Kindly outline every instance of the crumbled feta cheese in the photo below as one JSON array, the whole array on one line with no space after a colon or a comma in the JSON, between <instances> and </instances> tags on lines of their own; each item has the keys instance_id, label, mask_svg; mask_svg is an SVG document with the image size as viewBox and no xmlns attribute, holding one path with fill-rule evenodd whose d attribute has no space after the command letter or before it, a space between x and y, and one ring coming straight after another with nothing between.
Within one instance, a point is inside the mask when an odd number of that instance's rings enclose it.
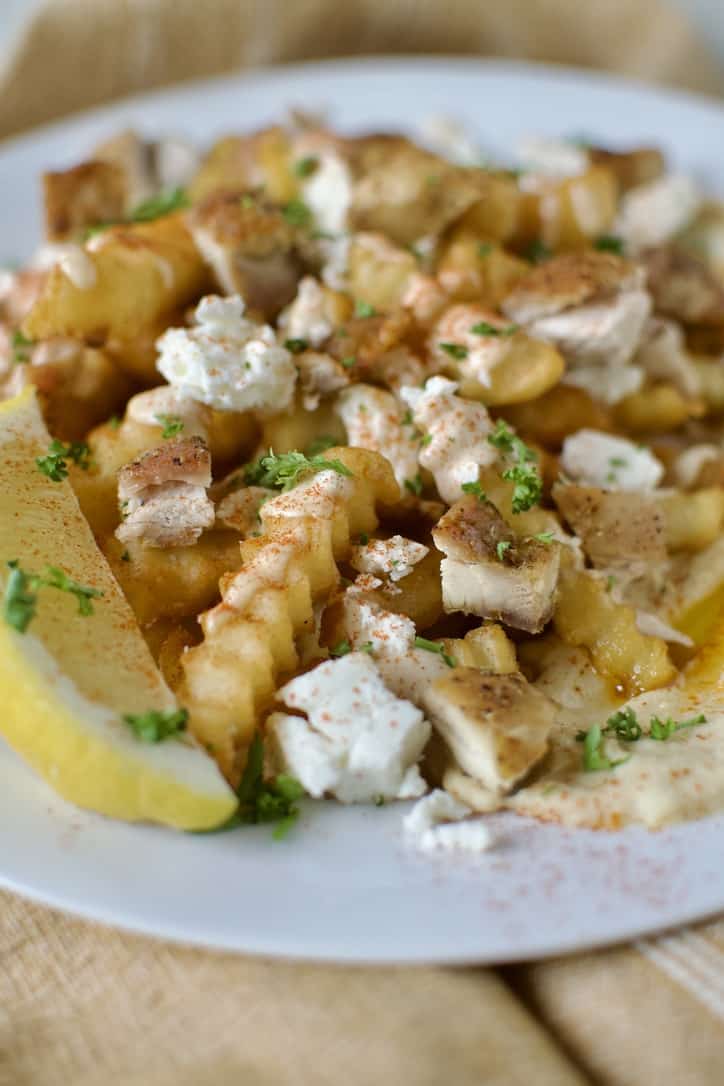
<instances>
[{"instance_id":1,"label":"crumbled feta cheese","mask_svg":"<svg viewBox=\"0 0 724 1086\"><path fill-rule=\"evenodd\" d=\"M689 447L678 455L674 464L674 474L679 485L685 488L691 488L695 483L703 466L707 463L717 460L722 454L722 450L714 444L700 444Z\"/></svg>"},{"instance_id":2,"label":"crumbled feta cheese","mask_svg":"<svg viewBox=\"0 0 724 1086\"><path fill-rule=\"evenodd\" d=\"M405 480L414 480L418 472L418 437L413 426L403 424L403 413L398 402L392 393L372 386L359 383L341 391L335 409L344 424L350 445L369 449L378 452L387 458L404 493Z\"/></svg>"},{"instance_id":3,"label":"crumbled feta cheese","mask_svg":"<svg viewBox=\"0 0 724 1086\"><path fill-rule=\"evenodd\" d=\"M278 698L290 708L303 711L308 719L276 712L267 720L267 730L284 770L298 779L308 793L317 798L329 793L345 803L371 802L378 798L403 799L421 795L428 789L417 766L432 729L420 710L408 702L397 698L385 686L372 658L366 653L353 652L336 660L326 662L287 683L278 693Z\"/></svg>"},{"instance_id":4,"label":"crumbled feta cheese","mask_svg":"<svg viewBox=\"0 0 724 1086\"><path fill-rule=\"evenodd\" d=\"M517 154L522 169L553 179L563 179L585 173L589 164L589 156L585 149L566 141L543 137L525 137L518 145Z\"/></svg>"},{"instance_id":5,"label":"crumbled feta cheese","mask_svg":"<svg viewBox=\"0 0 724 1086\"><path fill-rule=\"evenodd\" d=\"M487 439L493 428L490 418L484 406L476 402L455 396L458 384L443 377L433 377L427 381L424 390L404 386L400 391L401 398L412 408L415 424L424 431L429 440L420 450L419 463L433 474L438 491L445 502L452 504L462 496L462 483L477 481L480 468L492 464L498 455Z\"/></svg>"},{"instance_id":6,"label":"crumbled feta cheese","mask_svg":"<svg viewBox=\"0 0 724 1086\"><path fill-rule=\"evenodd\" d=\"M284 329L286 337L294 339L304 339L310 346L318 347L332 334L333 326L325 312L325 298L324 291L318 280L311 276L306 276L299 283L296 296L292 302L279 317L279 326Z\"/></svg>"},{"instance_id":7,"label":"crumbled feta cheese","mask_svg":"<svg viewBox=\"0 0 724 1086\"><path fill-rule=\"evenodd\" d=\"M198 149L188 141L175 137L164 137L155 144L155 164L159 185L162 189L186 186L191 180L198 169L201 161L201 155Z\"/></svg>"},{"instance_id":8,"label":"crumbled feta cheese","mask_svg":"<svg viewBox=\"0 0 724 1086\"><path fill-rule=\"evenodd\" d=\"M353 183L350 170L344 159L332 149L315 152L316 166L314 170L303 182L301 186L302 199L312 212L318 228L326 233L337 234L346 231L349 209L351 204Z\"/></svg>"},{"instance_id":9,"label":"crumbled feta cheese","mask_svg":"<svg viewBox=\"0 0 724 1086\"><path fill-rule=\"evenodd\" d=\"M536 319L527 327L530 335L553 344L562 352L571 367L598 365L610 373L629 362L638 347L652 307L650 294L642 289L620 291L613 300L578 306Z\"/></svg>"},{"instance_id":10,"label":"crumbled feta cheese","mask_svg":"<svg viewBox=\"0 0 724 1086\"><path fill-rule=\"evenodd\" d=\"M668 642L680 644L690 648L695 645L691 638L662 620L655 614L637 609L636 616L636 625L639 631L646 635L656 637Z\"/></svg>"},{"instance_id":11,"label":"crumbled feta cheese","mask_svg":"<svg viewBox=\"0 0 724 1086\"><path fill-rule=\"evenodd\" d=\"M237 295L229 297L207 296L196 307L194 328L171 328L156 341L160 356L157 363L158 370L169 382L187 396L221 410L241 411L258 409L279 412L288 408L292 400L297 373L289 352L277 344L273 328L244 319L244 301Z\"/></svg>"},{"instance_id":12,"label":"crumbled feta cheese","mask_svg":"<svg viewBox=\"0 0 724 1086\"><path fill-rule=\"evenodd\" d=\"M184 437L197 436L208 439L209 410L206 406L189 397L172 385L163 385L135 395L128 401L126 413L127 418L144 425L163 425L163 417L177 419L182 423L181 433Z\"/></svg>"},{"instance_id":13,"label":"crumbled feta cheese","mask_svg":"<svg viewBox=\"0 0 724 1086\"><path fill-rule=\"evenodd\" d=\"M631 189L623 195L612 232L623 239L628 250L633 252L663 244L668 241L688 225L701 205L701 194L697 185L691 177L680 175L668 175Z\"/></svg>"},{"instance_id":14,"label":"crumbled feta cheese","mask_svg":"<svg viewBox=\"0 0 724 1086\"><path fill-rule=\"evenodd\" d=\"M590 429L582 429L566 438L564 442L561 457L561 468L566 475L584 484L605 489L640 490L654 490L664 474L664 467L648 448L638 446L626 439Z\"/></svg>"},{"instance_id":15,"label":"crumbled feta cheese","mask_svg":"<svg viewBox=\"0 0 724 1086\"><path fill-rule=\"evenodd\" d=\"M437 789L418 801L413 808L403 819L404 831L418 849L424 852L445 851L457 851L480 852L489 849L494 842L493 836L482 818L467 820L472 813L470 808L460 803L444 790Z\"/></svg>"},{"instance_id":16,"label":"crumbled feta cheese","mask_svg":"<svg viewBox=\"0 0 724 1086\"><path fill-rule=\"evenodd\" d=\"M617 366L610 369L599 365L571 367L563 376L562 383L579 388L586 392L594 399L612 405L618 403L626 397L640 390L644 382L644 372L641 367L634 365Z\"/></svg>"},{"instance_id":17,"label":"crumbled feta cheese","mask_svg":"<svg viewBox=\"0 0 724 1086\"><path fill-rule=\"evenodd\" d=\"M429 547L399 535L395 535L385 540L378 539L353 547L349 561L353 568L361 572L375 574L396 582L409 575L417 564L429 553Z\"/></svg>"},{"instance_id":18,"label":"crumbled feta cheese","mask_svg":"<svg viewBox=\"0 0 724 1086\"><path fill-rule=\"evenodd\" d=\"M460 121L445 115L433 115L423 120L420 133L421 141L437 154L461 165L474 166L480 165L484 157L478 142L471 135Z\"/></svg>"}]
</instances>

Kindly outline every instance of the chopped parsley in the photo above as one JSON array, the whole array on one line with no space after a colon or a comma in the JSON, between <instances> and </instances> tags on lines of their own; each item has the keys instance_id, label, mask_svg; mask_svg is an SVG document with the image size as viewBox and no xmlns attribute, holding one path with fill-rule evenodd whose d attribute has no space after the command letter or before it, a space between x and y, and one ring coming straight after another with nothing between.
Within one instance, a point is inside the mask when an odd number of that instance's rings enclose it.
<instances>
[{"instance_id":1,"label":"chopped parsley","mask_svg":"<svg viewBox=\"0 0 724 1086\"><path fill-rule=\"evenodd\" d=\"M505 560L505 556L507 552L512 546L512 541L500 540L496 545L496 552L498 560L502 562Z\"/></svg>"},{"instance_id":2,"label":"chopped parsley","mask_svg":"<svg viewBox=\"0 0 724 1086\"><path fill-rule=\"evenodd\" d=\"M656 714L650 718L648 731L644 731L639 722L634 709L629 706L617 711L608 718L604 726L595 725L587 731L580 731L576 736L576 740L583 743L583 765L585 771L614 768L626 761L630 756L611 762L605 755L602 749L603 738L608 734L614 735L621 742L637 742L643 738L659 741L666 741L677 732L706 722L706 716L700 714L688 720L678 722L669 717L662 721Z\"/></svg>"},{"instance_id":3,"label":"chopped parsley","mask_svg":"<svg viewBox=\"0 0 724 1086\"><path fill-rule=\"evenodd\" d=\"M294 175L301 178L306 178L317 170L319 163L319 159L314 156L306 156L294 162L293 169Z\"/></svg>"},{"instance_id":4,"label":"chopped parsley","mask_svg":"<svg viewBox=\"0 0 724 1086\"><path fill-rule=\"evenodd\" d=\"M421 447L426 447L432 443L433 438L432 434L428 433L420 436L420 443Z\"/></svg>"},{"instance_id":5,"label":"chopped parsley","mask_svg":"<svg viewBox=\"0 0 724 1086\"><path fill-rule=\"evenodd\" d=\"M443 660L448 667L453 668L457 665L455 658L448 654L442 644L436 641L427 639L423 637L416 636L414 640L414 647L440 655Z\"/></svg>"},{"instance_id":6,"label":"chopped parsley","mask_svg":"<svg viewBox=\"0 0 724 1086\"><path fill-rule=\"evenodd\" d=\"M316 438L307 446L306 453L308 457L314 457L324 452L328 449L337 445L339 441L334 436L328 435L321 435Z\"/></svg>"},{"instance_id":7,"label":"chopped parsley","mask_svg":"<svg viewBox=\"0 0 724 1086\"><path fill-rule=\"evenodd\" d=\"M257 733L250 747L245 768L237 791L239 810L234 817L239 824L277 823L273 836L277 840L284 837L297 820L299 813L297 802L305 794L302 785L294 778L285 774L280 774L265 783L263 776L264 750L262 738Z\"/></svg>"},{"instance_id":8,"label":"chopped parsley","mask_svg":"<svg viewBox=\"0 0 724 1086\"><path fill-rule=\"evenodd\" d=\"M467 358L468 354L468 348L463 345L451 342L439 342L437 346L451 357L457 360L461 360Z\"/></svg>"},{"instance_id":9,"label":"chopped parsley","mask_svg":"<svg viewBox=\"0 0 724 1086\"><path fill-rule=\"evenodd\" d=\"M358 300L355 305L354 316L358 318L370 318L376 316L377 312L374 306L367 302Z\"/></svg>"},{"instance_id":10,"label":"chopped parsley","mask_svg":"<svg viewBox=\"0 0 724 1086\"><path fill-rule=\"evenodd\" d=\"M182 708L177 710L150 710L141 714L124 714L122 719L130 728L138 739L147 743L158 743L175 736L186 729L188 718L188 711Z\"/></svg>"},{"instance_id":11,"label":"chopped parsley","mask_svg":"<svg viewBox=\"0 0 724 1086\"><path fill-rule=\"evenodd\" d=\"M36 457L36 465L41 472L54 482L59 482L68 477L68 465L66 461L70 460L84 470L88 470L91 464L91 453L88 445L83 442L73 442L66 445L57 439L53 439L50 444L46 456Z\"/></svg>"},{"instance_id":12,"label":"chopped parsley","mask_svg":"<svg viewBox=\"0 0 724 1086\"><path fill-rule=\"evenodd\" d=\"M583 767L586 772L602 771L613 769L627 761L630 755L620 759L610 760L603 749L604 738L603 731L599 725L594 725L585 735L583 742Z\"/></svg>"},{"instance_id":13,"label":"chopped parsley","mask_svg":"<svg viewBox=\"0 0 724 1086\"><path fill-rule=\"evenodd\" d=\"M240 202L241 208L245 210L253 208L256 206L256 200L254 196L248 193L241 195Z\"/></svg>"},{"instance_id":14,"label":"chopped parsley","mask_svg":"<svg viewBox=\"0 0 724 1086\"><path fill-rule=\"evenodd\" d=\"M127 563L131 561L131 557L129 552L130 551L126 550L121 554L121 560Z\"/></svg>"},{"instance_id":15,"label":"chopped parsley","mask_svg":"<svg viewBox=\"0 0 724 1086\"><path fill-rule=\"evenodd\" d=\"M366 532L359 533L358 541L360 545L366 546L369 542L369 536Z\"/></svg>"},{"instance_id":16,"label":"chopped parsley","mask_svg":"<svg viewBox=\"0 0 724 1086\"><path fill-rule=\"evenodd\" d=\"M119 415L115 414L108 419L107 424L111 429L116 430L120 428L122 420Z\"/></svg>"},{"instance_id":17,"label":"chopped parsley","mask_svg":"<svg viewBox=\"0 0 724 1086\"><path fill-rule=\"evenodd\" d=\"M342 475L351 477L353 474L347 466L337 459L328 460L321 455L307 456L297 450L278 455L270 449L268 454L247 466L245 470L245 480L248 485L257 485L286 492L296 486L305 476L324 470L332 470Z\"/></svg>"},{"instance_id":18,"label":"chopped parsley","mask_svg":"<svg viewBox=\"0 0 724 1086\"><path fill-rule=\"evenodd\" d=\"M462 491L467 494L472 494L476 496L479 502L487 501L487 495L479 481L470 481L462 484L461 487Z\"/></svg>"},{"instance_id":19,"label":"chopped parsley","mask_svg":"<svg viewBox=\"0 0 724 1086\"><path fill-rule=\"evenodd\" d=\"M29 350L33 345L34 341L26 337L19 329L13 332L11 340L12 354L12 360L13 364L23 364L29 362Z\"/></svg>"},{"instance_id":20,"label":"chopped parsley","mask_svg":"<svg viewBox=\"0 0 724 1086\"><path fill-rule=\"evenodd\" d=\"M405 412L402 419L402 425L414 425L414 419L412 411L409 407Z\"/></svg>"},{"instance_id":21,"label":"chopped parsley","mask_svg":"<svg viewBox=\"0 0 724 1086\"><path fill-rule=\"evenodd\" d=\"M423 489L423 481L419 472L411 479L404 479L404 486L406 490L416 496L420 496Z\"/></svg>"},{"instance_id":22,"label":"chopped parsley","mask_svg":"<svg viewBox=\"0 0 724 1086\"><path fill-rule=\"evenodd\" d=\"M507 337L514 335L519 329L519 325L513 324L502 327L498 327L486 321L481 321L472 326L469 330L474 334L482 336Z\"/></svg>"},{"instance_id":23,"label":"chopped parsley","mask_svg":"<svg viewBox=\"0 0 724 1086\"><path fill-rule=\"evenodd\" d=\"M349 369L355 366L357 361L355 356L347 356L341 359L340 363L345 369Z\"/></svg>"},{"instance_id":24,"label":"chopped parsley","mask_svg":"<svg viewBox=\"0 0 724 1086\"><path fill-rule=\"evenodd\" d=\"M128 221L137 223L150 222L176 211L184 209L191 205L187 194L183 188L175 187L161 192L138 204L130 213Z\"/></svg>"},{"instance_id":25,"label":"chopped parsley","mask_svg":"<svg viewBox=\"0 0 724 1086\"><path fill-rule=\"evenodd\" d=\"M284 341L284 347L293 354L298 354L308 350L308 341L302 338L289 338Z\"/></svg>"},{"instance_id":26,"label":"chopped parsley","mask_svg":"<svg viewBox=\"0 0 724 1086\"><path fill-rule=\"evenodd\" d=\"M553 531L545 531L532 535L530 540L542 543L549 546L553 541L555 537Z\"/></svg>"},{"instance_id":27,"label":"chopped parsley","mask_svg":"<svg viewBox=\"0 0 724 1086\"><path fill-rule=\"evenodd\" d=\"M374 645L372 641L367 641L359 646L359 651L367 653L373 656L374 652Z\"/></svg>"},{"instance_id":28,"label":"chopped parsley","mask_svg":"<svg viewBox=\"0 0 724 1086\"><path fill-rule=\"evenodd\" d=\"M663 721L657 716L651 716L649 723L649 738L658 741L665 741L678 731L687 729L706 722L706 718L704 714L700 714L695 717L688 720L677 722L670 717Z\"/></svg>"},{"instance_id":29,"label":"chopped parsley","mask_svg":"<svg viewBox=\"0 0 724 1086\"><path fill-rule=\"evenodd\" d=\"M543 241L536 239L527 247L523 255L529 261L534 264L539 264L551 258L553 254L551 250Z\"/></svg>"},{"instance_id":30,"label":"chopped parsley","mask_svg":"<svg viewBox=\"0 0 724 1086\"><path fill-rule=\"evenodd\" d=\"M606 591L610 593L616 585L617 581L614 575L609 575L606 579Z\"/></svg>"},{"instance_id":31,"label":"chopped parsley","mask_svg":"<svg viewBox=\"0 0 724 1086\"><path fill-rule=\"evenodd\" d=\"M184 429L184 423L180 416L164 414L158 414L154 416L157 421L162 427L162 433L161 435L163 439L169 439L178 436Z\"/></svg>"},{"instance_id":32,"label":"chopped parsley","mask_svg":"<svg viewBox=\"0 0 724 1086\"><path fill-rule=\"evenodd\" d=\"M102 591L79 584L58 567L47 565L41 574L33 574L21 569L16 559L7 563L10 572L3 599L3 617L6 623L21 633L25 632L37 611L37 592L40 587L50 587L74 595L78 603L78 614L85 616L93 614L92 600L104 596Z\"/></svg>"},{"instance_id":33,"label":"chopped parsley","mask_svg":"<svg viewBox=\"0 0 724 1086\"><path fill-rule=\"evenodd\" d=\"M477 251L479 258L484 258L488 256L493 251L494 247L493 243L487 242L481 242L478 244Z\"/></svg>"},{"instance_id":34,"label":"chopped parsley","mask_svg":"<svg viewBox=\"0 0 724 1086\"><path fill-rule=\"evenodd\" d=\"M599 251L616 253L618 255L623 255L625 246L623 239L613 235L601 235L594 243L594 248Z\"/></svg>"},{"instance_id":35,"label":"chopped parsley","mask_svg":"<svg viewBox=\"0 0 724 1086\"><path fill-rule=\"evenodd\" d=\"M542 481L535 462L537 458L535 452L526 445L507 425L503 420L498 420L495 431L488 436L488 442L513 460L513 464L501 473L503 479L513 482L512 509L513 513L523 512L540 503L542 496Z\"/></svg>"},{"instance_id":36,"label":"chopped parsley","mask_svg":"<svg viewBox=\"0 0 724 1086\"><path fill-rule=\"evenodd\" d=\"M303 227L310 225L312 218L312 214L308 206L302 201L297 199L293 199L286 204L282 210L283 216L289 224L294 226Z\"/></svg>"},{"instance_id":37,"label":"chopped parsley","mask_svg":"<svg viewBox=\"0 0 724 1086\"><path fill-rule=\"evenodd\" d=\"M348 654L353 650L348 640L342 640L334 646L330 648L330 655L334 657L341 657Z\"/></svg>"},{"instance_id":38,"label":"chopped parsley","mask_svg":"<svg viewBox=\"0 0 724 1086\"><path fill-rule=\"evenodd\" d=\"M628 465L628 461L624 457L614 456L608 459L609 465L614 468L625 467Z\"/></svg>"}]
</instances>

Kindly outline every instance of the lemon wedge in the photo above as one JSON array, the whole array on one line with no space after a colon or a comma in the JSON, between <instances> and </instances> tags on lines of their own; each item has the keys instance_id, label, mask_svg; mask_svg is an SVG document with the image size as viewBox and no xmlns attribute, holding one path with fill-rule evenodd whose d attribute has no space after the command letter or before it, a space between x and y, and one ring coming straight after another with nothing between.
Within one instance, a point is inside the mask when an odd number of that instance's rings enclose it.
<instances>
[{"instance_id":1,"label":"lemon wedge","mask_svg":"<svg viewBox=\"0 0 724 1086\"><path fill-rule=\"evenodd\" d=\"M53 482L36 466L36 457L46 454L50 439L31 388L14 399L0 404L0 596L4 595L10 573L6 562L16 559L24 570L39 574L48 564L59 568L76 581L103 594L92 602L92 614L81 614L75 597L52 588L38 588L36 612L25 633L19 632L0 615L0 735L69 802L125 821L146 820L185 829L209 829L225 821L236 808L236 798L213 761L185 735L154 744L142 742L122 719L123 715L177 709L176 701L157 668L131 610L94 538L68 481Z\"/></svg>"}]
</instances>

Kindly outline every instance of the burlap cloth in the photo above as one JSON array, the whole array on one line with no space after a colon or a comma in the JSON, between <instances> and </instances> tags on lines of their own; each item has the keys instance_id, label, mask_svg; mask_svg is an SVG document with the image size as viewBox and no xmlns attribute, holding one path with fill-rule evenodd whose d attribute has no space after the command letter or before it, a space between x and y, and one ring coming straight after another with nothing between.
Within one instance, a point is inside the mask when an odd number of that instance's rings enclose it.
<instances>
[{"instance_id":1,"label":"burlap cloth","mask_svg":"<svg viewBox=\"0 0 724 1086\"><path fill-rule=\"evenodd\" d=\"M435 969L351 969L270 962L183 948L100 928L0 893L0 1086L228 1086L399 1084L403 1086L578 1086L589 1081L614 1086L718 1086L724 1082L724 922L630 947L499 971ZM47 0L0 64L0 137L117 95L253 64L370 52L444 52L528 57L602 67L716 93L724 91L724 75L679 16L655 0L444 0Z\"/></svg>"}]
</instances>

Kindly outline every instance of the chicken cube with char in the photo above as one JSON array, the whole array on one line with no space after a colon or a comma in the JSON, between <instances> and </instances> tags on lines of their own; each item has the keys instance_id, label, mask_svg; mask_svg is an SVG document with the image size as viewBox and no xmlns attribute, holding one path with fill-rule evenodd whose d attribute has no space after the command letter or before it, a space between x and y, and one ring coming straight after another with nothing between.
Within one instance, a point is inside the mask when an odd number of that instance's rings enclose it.
<instances>
[{"instance_id":1,"label":"chicken cube with char","mask_svg":"<svg viewBox=\"0 0 724 1086\"><path fill-rule=\"evenodd\" d=\"M555 711L554 703L534 687L519 673L494 674L471 668L457 667L433 681L424 691L422 703L435 731L441 736L460 770L494 793L508 793L546 753Z\"/></svg>"},{"instance_id":2,"label":"chicken cube with char","mask_svg":"<svg viewBox=\"0 0 724 1086\"><path fill-rule=\"evenodd\" d=\"M478 500L472 493L456 503L441 519L432 533L436 547L446 555L441 564L444 610L448 612L458 611L499 620L512 627L537 634L552 616L561 557L560 544L554 540L517 539L492 502Z\"/></svg>"},{"instance_id":3,"label":"chicken cube with char","mask_svg":"<svg viewBox=\"0 0 724 1086\"><path fill-rule=\"evenodd\" d=\"M650 566L664 562L666 558L665 521L659 504L651 497L636 491L616 490L610 491L591 486L558 483L553 487L552 496L562 516L581 540L584 551L595 567L605 569L623 568L631 572L645 573Z\"/></svg>"},{"instance_id":4,"label":"chicken cube with char","mask_svg":"<svg viewBox=\"0 0 724 1086\"><path fill-rule=\"evenodd\" d=\"M228 294L240 294L248 308L259 311L267 318L274 316L294 298L301 273L301 265L295 251L295 230L278 209L249 194L221 192L209 196L189 212L187 221L194 241L204 259L211 267L221 290Z\"/></svg>"},{"instance_id":5,"label":"chicken cube with char","mask_svg":"<svg viewBox=\"0 0 724 1086\"><path fill-rule=\"evenodd\" d=\"M643 259L647 272L648 283L657 312L673 318L687 325L721 326L724 322L724 288L702 260L673 245L667 245L650 250Z\"/></svg>"},{"instance_id":6,"label":"chicken cube with char","mask_svg":"<svg viewBox=\"0 0 724 1086\"><path fill-rule=\"evenodd\" d=\"M146 546L163 548L190 545L196 542L204 530L212 526L215 518L214 507L205 490L211 484L211 459L206 443L198 436L164 443L123 467L118 475L118 497L124 519L115 532L121 542L142 541Z\"/></svg>"},{"instance_id":7,"label":"chicken cube with char","mask_svg":"<svg viewBox=\"0 0 724 1086\"><path fill-rule=\"evenodd\" d=\"M65 171L48 172L43 175L46 235L49 241L60 241L80 235L89 227L116 222L124 217L126 204L127 186L124 171L119 165L105 161L85 161Z\"/></svg>"}]
</instances>

